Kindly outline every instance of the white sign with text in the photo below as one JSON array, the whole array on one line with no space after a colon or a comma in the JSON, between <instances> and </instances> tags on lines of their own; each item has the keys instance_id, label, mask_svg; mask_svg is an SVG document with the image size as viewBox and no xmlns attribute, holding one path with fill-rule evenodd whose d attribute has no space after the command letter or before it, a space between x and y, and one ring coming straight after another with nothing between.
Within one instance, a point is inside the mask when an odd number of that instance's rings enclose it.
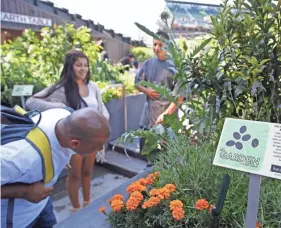
<instances>
[{"instance_id":1,"label":"white sign with text","mask_svg":"<svg viewBox=\"0 0 281 228\"><path fill-rule=\"evenodd\" d=\"M15 14L6 12L1 12L1 21L11 22L23 24L29 24L41 26L52 26L52 20L48 18L35 17L26 15Z\"/></svg>"},{"instance_id":2,"label":"white sign with text","mask_svg":"<svg viewBox=\"0 0 281 228\"><path fill-rule=\"evenodd\" d=\"M268 177L279 179L281 180L281 124L264 122L253 121L237 119L226 118L213 164L219 166Z\"/></svg>"},{"instance_id":3,"label":"white sign with text","mask_svg":"<svg viewBox=\"0 0 281 228\"><path fill-rule=\"evenodd\" d=\"M34 85L14 85L12 93L12 96L31 96L33 92Z\"/></svg>"}]
</instances>

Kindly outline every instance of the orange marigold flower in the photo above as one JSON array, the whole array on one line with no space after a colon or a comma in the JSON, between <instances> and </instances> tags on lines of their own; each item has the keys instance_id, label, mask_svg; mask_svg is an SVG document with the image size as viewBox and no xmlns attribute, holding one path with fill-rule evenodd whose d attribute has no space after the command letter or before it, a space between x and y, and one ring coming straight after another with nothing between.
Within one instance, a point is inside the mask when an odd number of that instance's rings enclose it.
<instances>
[{"instance_id":1,"label":"orange marigold flower","mask_svg":"<svg viewBox=\"0 0 281 228\"><path fill-rule=\"evenodd\" d=\"M159 190L155 188L151 189L151 190L149 194L152 196L157 196L159 194Z\"/></svg>"},{"instance_id":2,"label":"orange marigold flower","mask_svg":"<svg viewBox=\"0 0 281 228\"><path fill-rule=\"evenodd\" d=\"M134 192L134 191L138 191L141 192L146 190L146 187L145 186L140 184L141 183L135 182L131 184L127 187L126 191L128 194Z\"/></svg>"},{"instance_id":3,"label":"orange marigold flower","mask_svg":"<svg viewBox=\"0 0 281 228\"><path fill-rule=\"evenodd\" d=\"M168 199L170 197L170 193L169 189L168 189L164 187L165 188L155 189L155 188L150 191L150 195L153 196L157 197L161 199Z\"/></svg>"},{"instance_id":4,"label":"orange marigold flower","mask_svg":"<svg viewBox=\"0 0 281 228\"><path fill-rule=\"evenodd\" d=\"M121 210L124 206L124 202L121 200L116 199L111 202L111 207L114 212L118 212L121 211Z\"/></svg>"},{"instance_id":5,"label":"orange marigold flower","mask_svg":"<svg viewBox=\"0 0 281 228\"><path fill-rule=\"evenodd\" d=\"M262 228L262 224L258 221L256 223L256 228Z\"/></svg>"},{"instance_id":6,"label":"orange marigold flower","mask_svg":"<svg viewBox=\"0 0 281 228\"><path fill-rule=\"evenodd\" d=\"M119 194L115 194L110 200L107 201L110 203L114 200L119 200L123 201L124 199L123 195Z\"/></svg>"},{"instance_id":7,"label":"orange marigold flower","mask_svg":"<svg viewBox=\"0 0 281 228\"><path fill-rule=\"evenodd\" d=\"M148 177L146 177L146 180L147 184L152 185L154 182L154 178Z\"/></svg>"},{"instance_id":8,"label":"orange marigold flower","mask_svg":"<svg viewBox=\"0 0 281 228\"><path fill-rule=\"evenodd\" d=\"M136 209L139 205L142 200L143 200L143 196L140 192L136 191L132 193L126 204L126 208L130 211L132 211L136 210Z\"/></svg>"},{"instance_id":9,"label":"orange marigold flower","mask_svg":"<svg viewBox=\"0 0 281 228\"><path fill-rule=\"evenodd\" d=\"M137 191L136 191L132 193L130 197L132 199L139 201L143 200L143 196L141 192Z\"/></svg>"},{"instance_id":10,"label":"orange marigold flower","mask_svg":"<svg viewBox=\"0 0 281 228\"><path fill-rule=\"evenodd\" d=\"M176 208L183 208L183 204L182 201L178 200L175 200L171 201L169 206L171 211L172 211Z\"/></svg>"},{"instance_id":11,"label":"orange marigold flower","mask_svg":"<svg viewBox=\"0 0 281 228\"><path fill-rule=\"evenodd\" d=\"M138 184L139 183L142 185L146 186L147 184L147 180L144 178L142 178L138 180Z\"/></svg>"},{"instance_id":12,"label":"orange marigold flower","mask_svg":"<svg viewBox=\"0 0 281 228\"><path fill-rule=\"evenodd\" d=\"M168 199L169 198L171 193L170 190L164 187L164 188L159 189L159 192L158 197L161 199Z\"/></svg>"},{"instance_id":13,"label":"orange marigold flower","mask_svg":"<svg viewBox=\"0 0 281 228\"><path fill-rule=\"evenodd\" d=\"M196 201L195 207L196 209L201 211L205 209L208 209L209 208L209 204L208 201L207 201L204 199L200 199Z\"/></svg>"},{"instance_id":14,"label":"orange marigold flower","mask_svg":"<svg viewBox=\"0 0 281 228\"><path fill-rule=\"evenodd\" d=\"M179 207L177 207L172 210L172 215L175 220L182 220L180 219L184 218L184 212L183 208Z\"/></svg>"},{"instance_id":15,"label":"orange marigold flower","mask_svg":"<svg viewBox=\"0 0 281 228\"><path fill-rule=\"evenodd\" d=\"M105 212L106 208L105 206L104 206L100 208L99 211L101 213Z\"/></svg>"},{"instance_id":16,"label":"orange marigold flower","mask_svg":"<svg viewBox=\"0 0 281 228\"><path fill-rule=\"evenodd\" d=\"M167 184L163 187L166 188L171 192L171 193L175 191L176 191L176 186L173 184Z\"/></svg>"},{"instance_id":17,"label":"orange marigold flower","mask_svg":"<svg viewBox=\"0 0 281 228\"><path fill-rule=\"evenodd\" d=\"M156 206L160 203L160 199L157 197L152 197L150 198L146 201L143 203L142 208L144 209Z\"/></svg>"},{"instance_id":18,"label":"orange marigold flower","mask_svg":"<svg viewBox=\"0 0 281 228\"><path fill-rule=\"evenodd\" d=\"M160 177L160 172L154 172L153 175L155 177Z\"/></svg>"}]
</instances>

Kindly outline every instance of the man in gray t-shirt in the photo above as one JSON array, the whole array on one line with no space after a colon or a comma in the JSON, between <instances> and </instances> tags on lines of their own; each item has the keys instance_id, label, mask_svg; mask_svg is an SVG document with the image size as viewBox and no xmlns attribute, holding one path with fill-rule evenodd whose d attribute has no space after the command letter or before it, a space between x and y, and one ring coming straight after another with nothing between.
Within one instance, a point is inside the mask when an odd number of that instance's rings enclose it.
<instances>
[{"instance_id":1,"label":"man in gray t-shirt","mask_svg":"<svg viewBox=\"0 0 281 228\"><path fill-rule=\"evenodd\" d=\"M143 65L137 74L135 79L136 87L139 91L147 95L147 101L144 108L140 122L140 126L146 128L150 128L158 124L163 122L164 115L168 115L172 114L178 109L176 104L164 99L155 91L151 88L147 88L137 84L139 82L144 80L159 85L168 87L175 95L178 89L178 85L174 82L174 75L176 74L176 70L174 65L172 61L168 60L166 51L163 49L165 44L162 41L154 39L153 42L153 50L156 56L145 61ZM166 32L158 31L157 35L162 37L166 39L170 39ZM183 99L182 97L178 100L180 103Z\"/></svg>"}]
</instances>

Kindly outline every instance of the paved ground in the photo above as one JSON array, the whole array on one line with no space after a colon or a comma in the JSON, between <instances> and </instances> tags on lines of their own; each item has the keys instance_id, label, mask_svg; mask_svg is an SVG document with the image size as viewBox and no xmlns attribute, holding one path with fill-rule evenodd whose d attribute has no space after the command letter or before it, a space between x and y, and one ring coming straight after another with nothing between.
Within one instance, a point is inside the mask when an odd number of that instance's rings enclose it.
<instances>
[{"instance_id":1,"label":"paved ground","mask_svg":"<svg viewBox=\"0 0 281 228\"><path fill-rule=\"evenodd\" d=\"M130 178L114 173L107 169L101 166L96 165L94 169L91 190L91 196L92 200L95 200L109 192L115 188L119 186ZM59 222L70 216L71 216L71 211L72 207L69 200L67 193L65 190L65 179L58 181L55 187L55 191L52 196L54 206L54 210L58 221ZM79 193L80 202L82 203L81 187Z\"/></svg>"}]
</instances>

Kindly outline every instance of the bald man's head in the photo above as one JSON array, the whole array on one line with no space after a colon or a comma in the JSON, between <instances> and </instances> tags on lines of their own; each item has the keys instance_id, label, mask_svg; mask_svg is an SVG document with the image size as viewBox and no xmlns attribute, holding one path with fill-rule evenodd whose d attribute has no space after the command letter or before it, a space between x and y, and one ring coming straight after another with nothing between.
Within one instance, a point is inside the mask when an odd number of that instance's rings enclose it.
<instances>
[{"instance_id":1,"label":"bald man's head","mask_svg":"<svg viewBox=\"0 0 281 228\"><path fill-rule=\"evenodd\" d=\"M63 124L65 131L64 131L67 135L67 139L69 143L69 146L72 150L81 155L85 155L102 150L103 146L109 138L110 133L110 129L108 121L103 115L93 108L88 107L86 108L80 109L74 112L69 116L63 120Z\"/></svg>"}]
</instances>

